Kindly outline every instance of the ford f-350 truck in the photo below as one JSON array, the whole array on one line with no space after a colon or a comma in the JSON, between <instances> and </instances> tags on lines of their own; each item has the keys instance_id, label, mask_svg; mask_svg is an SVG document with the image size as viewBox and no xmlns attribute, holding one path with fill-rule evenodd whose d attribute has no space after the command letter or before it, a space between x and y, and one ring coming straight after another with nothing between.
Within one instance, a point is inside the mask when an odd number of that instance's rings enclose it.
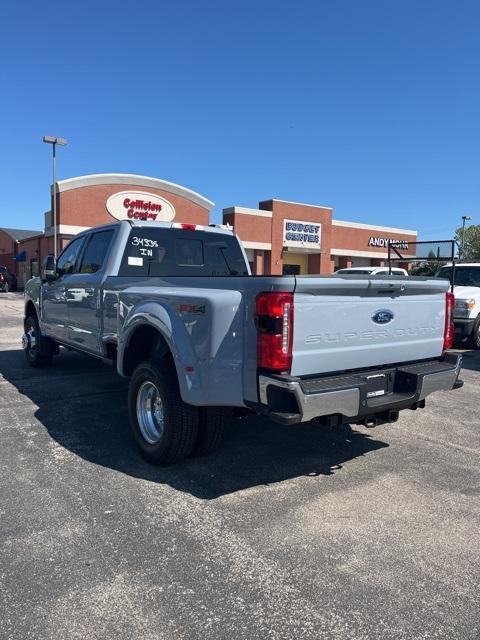
<instances>
[{"instance_id":1,"label":"ford f-350 truck","mask_svg":"<svg viewBox=\"0 0 480 640\"><path fill-rule=\"evenodd\" d=\"M119 375L130 378L128 410L134 437L147 461L158 464L174 463L191 454L210 452L219 445L228 410L238 408L263 414L280 423L291 424L313 420L332 426L398 420L399 410L422 408L428 394L460 386L461 357L448 351L453 339L452 309L455 303L447 280L390 276L252 276L240 240L230 229L174 223L124 221L88 230L74 237L55 262L52 255L46 259L40 277L30 280L25 287L25 331L22 341L28 363L35 367L49 365L61 346L115 362Z\"/></svg>"}]
</instances>

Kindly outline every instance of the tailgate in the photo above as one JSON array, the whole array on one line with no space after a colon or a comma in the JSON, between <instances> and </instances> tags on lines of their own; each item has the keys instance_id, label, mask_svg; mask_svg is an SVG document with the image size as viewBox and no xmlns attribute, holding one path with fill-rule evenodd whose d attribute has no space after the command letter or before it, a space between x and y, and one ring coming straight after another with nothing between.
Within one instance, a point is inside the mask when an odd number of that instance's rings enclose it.
<instances>
[{"instance_id":1,"label":"tailgate","mask_svg":"<svg viewBox=\"0 0 480 640\"><path fill-rule=\"evenodd\" d=\"M449 286L447 281L434 279L375 276L347 276L333 276L297 277L294 298L294 322L292 375L298 376L348 370L438 357L442 354L445 319L445 294Z\"/></svg>"}]
</instances>

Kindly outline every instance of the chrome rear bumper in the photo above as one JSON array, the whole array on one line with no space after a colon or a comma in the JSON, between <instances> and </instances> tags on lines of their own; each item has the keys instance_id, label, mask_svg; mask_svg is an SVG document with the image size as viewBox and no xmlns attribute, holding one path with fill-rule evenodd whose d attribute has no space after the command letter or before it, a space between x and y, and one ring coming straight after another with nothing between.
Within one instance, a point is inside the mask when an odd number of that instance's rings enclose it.
<instances>
[{"instance_id":1,"label":"chrome rear bumper","mask_svg":"<svg viewBox=\"0 0 480 640\"><path fill-rule=\"evenodd\" d=\"M293 378L264 374L259 375L259 399L264 412L274 420L287 423L305 422L317 417L339 415L354 422L361 421L364 417L391 410L396 411L406 408L417 408L431 393L441 390L450 390L463 384L458 378L461 368L462 356L448 352L443 359L400 366L389 369L370 370L357 373L309 379ZM373 378L385 378L385 388L378 392L369 392L369 381Z\"/></svg>"}]
</instances>

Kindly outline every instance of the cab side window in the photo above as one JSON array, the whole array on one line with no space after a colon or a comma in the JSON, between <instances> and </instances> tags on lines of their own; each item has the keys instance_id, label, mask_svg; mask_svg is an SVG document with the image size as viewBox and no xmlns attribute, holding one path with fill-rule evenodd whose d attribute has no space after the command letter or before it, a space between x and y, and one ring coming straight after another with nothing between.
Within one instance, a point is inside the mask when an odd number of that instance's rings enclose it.
<instances>
[{"instance_id":1,"label":"cab side window","mask_svg":"<svg viewBox=\"0 0 480 640\"><path fill-rule=\"evenodd\" d=\"M85 238L83 237L72 240L59 257L57 263L57 272L61 275L66 275L74 272L75 266L77 260Z\"/></svg>"},{"instance_id":2,"label":"cab side window","mask_svg":"<svg viewBox=\"0 0 480 640\"><path fill-rule=\"evenodd\" d=\"M113 229L111 229L92 234L89 238L87 246L81 261L79 272L85 274L95 273L102 267L108 252L109 245L114 233Z\"/></svg>"}]
</instances>

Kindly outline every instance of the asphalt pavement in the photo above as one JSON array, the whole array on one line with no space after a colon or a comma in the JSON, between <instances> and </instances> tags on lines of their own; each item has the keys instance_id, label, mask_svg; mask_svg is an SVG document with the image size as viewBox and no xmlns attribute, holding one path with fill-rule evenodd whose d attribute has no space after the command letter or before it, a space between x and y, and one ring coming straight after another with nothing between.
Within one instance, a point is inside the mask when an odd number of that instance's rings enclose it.
<instances>
[{"instance_id":1,"label":"asphalt pavement","mask_svg":"<svg viewBox=\"0 0 480 640\"><path fill-rule=\"evenodd\" d=\"M424 410L402 412L398 423L369 430L355 427L352 436L339 437L313 424L283 427L258 417L231 421L223 451L169 468L155 468L142 461L129 432L126 407L127 385L107 364L64 350L50 369L30 370L20 348L23 302L21 294L0 294L0 640L124 640L251 640L480 639L480 352L464 352L463 389L432 395Z\"/></svg>"}]
</instances>

